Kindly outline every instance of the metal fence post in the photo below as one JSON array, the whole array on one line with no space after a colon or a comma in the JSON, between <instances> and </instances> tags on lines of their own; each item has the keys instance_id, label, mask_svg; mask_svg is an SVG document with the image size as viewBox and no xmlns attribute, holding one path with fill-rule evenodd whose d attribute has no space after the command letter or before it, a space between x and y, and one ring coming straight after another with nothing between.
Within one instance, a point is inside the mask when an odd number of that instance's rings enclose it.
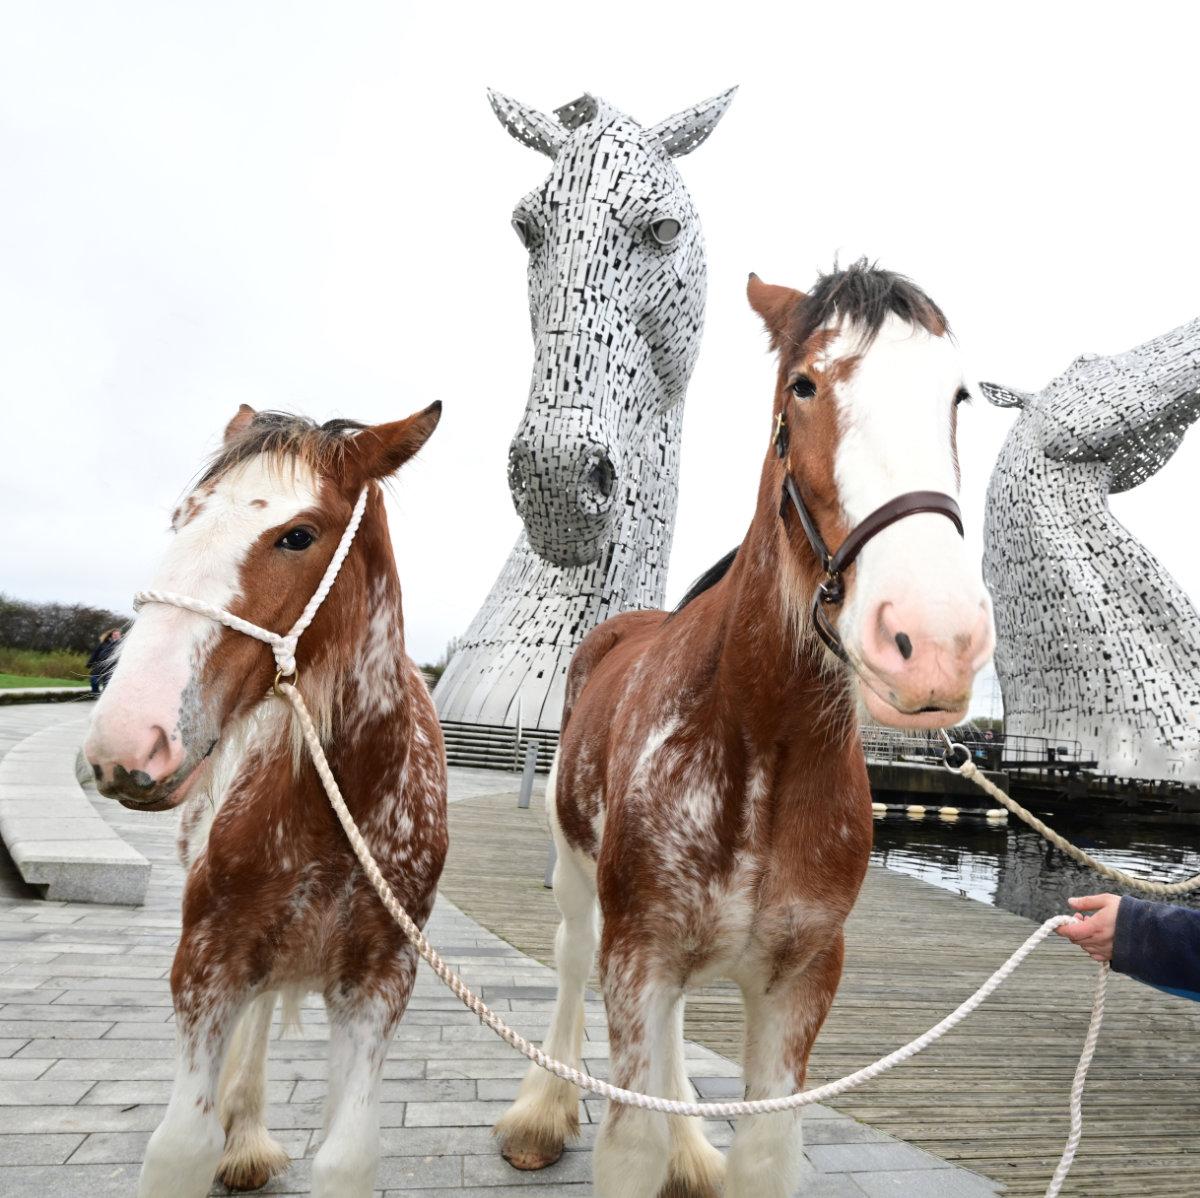
<instances>
[{"instance_id":1,"label":"metal fence post","mask_svg":"<svg viewBox=\"0 0 1200 1198\"><path fill-rule=\"evenodd\" d=\"M553 882L553 876L557 858L556 842L551 838L549 849L548 860L543 882L544 888L552 888Z\"/></svg>"},{"instance_id":2,"label":"metal fence post","mask_svg":"<svg viewBox=\"0 0 1200 1198\"><path fill-rule=\"evenodd\" d=\"M524 809L529 808L537 762L538 745L536 740L530 739L526 744L525 758L518 803L518 807Z\"/></svg>"}]
</instances>

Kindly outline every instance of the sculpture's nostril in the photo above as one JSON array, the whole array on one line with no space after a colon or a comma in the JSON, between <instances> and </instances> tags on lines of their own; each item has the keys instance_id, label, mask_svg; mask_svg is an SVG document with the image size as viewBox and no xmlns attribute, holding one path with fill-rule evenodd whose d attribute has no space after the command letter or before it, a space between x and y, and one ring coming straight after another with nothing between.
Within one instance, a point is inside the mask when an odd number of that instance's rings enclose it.
<instances>
[{"instance_id":1,"label":"sculpture's nostril","mask_svg":"<svg viewBox=\"0 0 1200 1198\"><path fill-rule=\"evenodd\" d=\"M593 462L586 478L593 489L605 498L611 497L615 484L615 471L610 460L606 455Z\"/></svg>"},{"instance_id":2,"label":"sculpture's nostril","mask_svg":"<svg viewBox=\"0 0 1200 1198\"><path fill-rule=\"evenodd\" d=\"M903 658L907 661L912 658L913 649L911 640L907 634L903 632L899 632L895 634L895 642Z\"/></svg>"}]
</instances>

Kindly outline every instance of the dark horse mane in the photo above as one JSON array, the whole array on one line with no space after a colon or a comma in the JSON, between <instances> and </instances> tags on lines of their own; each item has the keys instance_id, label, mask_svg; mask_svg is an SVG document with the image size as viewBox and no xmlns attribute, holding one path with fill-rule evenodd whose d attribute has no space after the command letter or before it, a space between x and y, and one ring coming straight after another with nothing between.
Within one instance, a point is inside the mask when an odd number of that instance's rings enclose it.
<instances>
[{"instance_id":1,"label":"dark horse mane","mask_svg":"<svg viewBox=\"0 0 1200 1198\"><path fill-rule=\"evenodd\" d=\"M737 546L697 578L671 613L673 615L678 613L700 595L717 584L728 572L741 546Z\"/></svg>"},{"instance_id":2,"label":"dark horse mane","mask_svg":"<svg viewBox=\"0 0 1200 1198\"><path fill-rule=\"evenodd\" d=\"M223 445L206 467L199 485L215 481L240 464L263 454L283 459L290 458L297 459L318 474L327 473L339 460L345 449L349 435L367 426L351 419L336 419L319 424L309 418L281 411L264 410L255 413L248 425Z\"/></svg>"},{"instance_id":3,"label":"dark horse mane","mask_svg":"<svg viewBox=\"0 0 1200 1198\"><path fill-rule=\"evenodd\" d=\"M938 305L907 277L881 268L862 258L843 269L836 268L820 277L799 305L787 336L796 345L804 345L817 330L843 322L858 328L864 348L874 339L889 315L896 315L937 335L949 334L948 322ZM700 595L714 586L729 572L738 551L735 547L695 580L671 614L680 612Z\"/></svg>"},{"instance_id":4,"label":"dark horse mane","mask_svg":"<svg viewBox=\"0 0 1200 1198\"><path fill-rule=\"evenodd\" d=\"M798 307L787 337L796 345L804 345L818 329L841 324L854 326L860 333L864 346L869 345L891 314L937 335L949 333L948 322L938 305L906 276L880 268L863 257L848 266L822 274Z\"/></svg>"}]
</instances>

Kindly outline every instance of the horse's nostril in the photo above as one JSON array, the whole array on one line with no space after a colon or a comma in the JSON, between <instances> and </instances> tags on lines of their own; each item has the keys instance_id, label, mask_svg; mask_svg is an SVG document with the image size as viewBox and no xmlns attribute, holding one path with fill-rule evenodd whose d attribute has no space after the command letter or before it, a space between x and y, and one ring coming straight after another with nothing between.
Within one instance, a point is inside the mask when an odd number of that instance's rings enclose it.
<instances>
[{"instance_id":1,"label":"horse's nostril","mask_svg":"<svg viewBox=\"0 0 1200 1198\"><path fill-rule=\"evenodd\" d=\"M907 661L912 657L913 649L911 641L908 635L902 631L895 634L895 642L903 658Z\"/></svg>"}]
</instances>

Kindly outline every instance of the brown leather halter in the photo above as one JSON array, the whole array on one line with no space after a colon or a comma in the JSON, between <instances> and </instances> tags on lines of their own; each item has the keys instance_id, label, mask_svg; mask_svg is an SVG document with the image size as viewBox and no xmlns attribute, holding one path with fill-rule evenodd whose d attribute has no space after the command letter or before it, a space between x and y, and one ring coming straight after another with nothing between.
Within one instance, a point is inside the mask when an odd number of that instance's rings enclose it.
<instances>
[{"instance_id":1,"label":"brown leather halter","mask_svg":"<svg viewBox=\"0 0 1200 1198\"><path fill-rule=\"evenodd\" d=\"M839 606L845 599L843 574L852 565L867 543L887 527L905 517L921 513L941 514L952 521L961 537L963 533L961 511L955 499L945 493L930 491L913 491L896 496L872 512L853 528L836 552L830 552L790 473L790 469L785 469L780 517L785 517L789 500L825 575L813 598L812 616L815 629L826 646L843 661L849 663L849 658L838 632L825 613L825 607ZM777 418L775 445L779 458L786 461L789 437L785 415L782 411Z\"/></svg>"}]
</instances>

